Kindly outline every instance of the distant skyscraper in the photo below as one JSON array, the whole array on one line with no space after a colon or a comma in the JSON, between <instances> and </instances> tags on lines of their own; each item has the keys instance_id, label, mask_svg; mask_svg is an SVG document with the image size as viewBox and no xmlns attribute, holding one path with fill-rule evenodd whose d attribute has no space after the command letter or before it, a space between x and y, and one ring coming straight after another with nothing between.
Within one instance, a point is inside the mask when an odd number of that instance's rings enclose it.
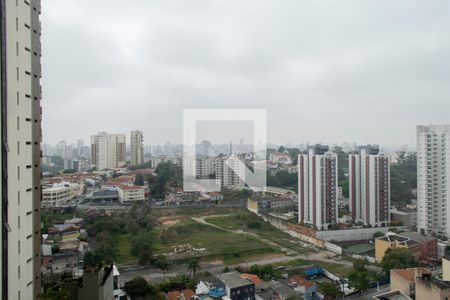
<instances>
[{"instance_id":1,"label":"distant skyscraper","mask_svg":"<svg viewBox=\"0 0 450 300\"><path fill-rule=\"evenodd\" d=\"M41 267L41 224L40 220L41 198L41 148L41 88L40 84L41 72L40 59L41 55L40 36L41 25L39 20L40 8L40 1L36 0L22 1L0 0L1 28L0 41L1 123L2 154L0 158L2 207L1 212L1 256L0 267L2 279L0 289L2 299L36 299L40 293Z\"/></svg>"},{"instance_id":2,"label":"distant skyscraper","mask_svg":"<svg viewBox=\"0 0 450 300\"><path fill-rule=\"evenodd\" d=\"M354 222L361 222L365 225L370 225L374 227L388 226L390 221L390 164L389 157L379 153L379 146L369 145L360 147L357 154L349 154L349 187L350 199L349 199L351 215Z\"/></svg>"},{"instance_id":3,"label":"distant skyscraper","mask_svg":"<svg viewBox=\"0 0 450 300\"><path fill-rule=\"evenodd\" d=\"M66 159L68 158L67 145L68 144L64 141L60 141L56 146L56 155L62 157L60 158Z\"/></svg>"},{"instance_id":4,"label":"distant skyscraper","mask_svg":"<svg viewBox=\"0 0 450 300\"><path fill-rule=\"evenodd\" d=\"M298 190L299 223L310 224L320 230L325 229L337 222L338 213L337 172L337 154L328 151L328 146L317 145L308 147L307 154L300 154L298 157L299 191Z\"/></svg>"},{"instance_id":5,"label":"distant skyscraper","mask_svg":"<svg viewBox=\"0 0 450 300\"><path fill-rule=\"evenodd\" d=\"M78 157L80 157L84 156L84 140L82 139L78 139L77 142L77 146L76 144L77 150Z\"/></svg>"},{"instance_id":6,"label":"distant skyscraper","mask_svg":"<svg viewBox=\"0 0 450 300\"><path fill-rule=\"evenodd\" d=\"M200 151L197 152L199 152L198 155L207 157L211 155L211 142L206 140L203 140L200 145Z\"/></svg>"},{"instance_id":7,"label":"distant skyscraper","mask_svg":"<svg viewBox=\"0 0 450 300\"><path fill-rule=\"evenodd\" d=\"M144 161L144 155L143 136L143 132L141 131L131 131L130 136L131 157L131 165L138 165L143 163Z\"/></svg>"},{"instance_id":8,"label":"distant skyscraper","mask_svg":"<svg viewBox=\"0 0 450 300\"><path fill-rule=\"evenodd\" d=\"M95 165L98 170L111 169L124 166L126 162L126 138L124 134L108 134L103 132L96 135L91 135L91 164Z\"/></svg>"},{"instance_id":9,"label":"distant skyscraper","mask_svg":"<svg viewBox=\"0 0 450 300\"><path fill-rule=\"evenodd\" d=\"M450 125L431 125L429 126L417 126L417 198L418 212L417 219L419 232L424 232L433 234L439 237L450 238Z\"/></svg>"}]
</instances>

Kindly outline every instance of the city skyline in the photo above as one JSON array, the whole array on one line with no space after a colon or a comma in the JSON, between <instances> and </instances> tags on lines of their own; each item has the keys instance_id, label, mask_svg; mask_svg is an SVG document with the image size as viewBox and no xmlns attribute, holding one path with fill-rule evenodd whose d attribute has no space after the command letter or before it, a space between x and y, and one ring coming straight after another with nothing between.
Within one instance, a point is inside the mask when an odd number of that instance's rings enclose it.
<instances>
[{"instance_id":1,"label":"city skyline","mask_svg":"<svg viewBox=\"0 0 450 300\"><path fill-rule=\"evenodd\" d=\"M444 32L450 22L445 13L450 4L444 1L435 1L431 3L403 1L354 2L344 7L337 3L281 3L273 1L248 4L239 2L239 10L233 9L233 2L199 1L190 4L139 1L127 4L99 1L50 1L42 3L46 13L42 16L44 54L43 59L43 90L45 94L43 132L44 141L55 144L60 139L74 140L80 136L86 138L95 131L126 132L139 127L151 144L182 143L182 109L187 108L266 108L268 115L268 141L282 144L286 142L334 143L347 140L360 144L375 143L388 146L415 145L415 126L450 122L442 112L450 109L450 91L446 79L449 70L450 36ZM103 14L106 6L109 14Z\"/></svg>"}]
</instances>

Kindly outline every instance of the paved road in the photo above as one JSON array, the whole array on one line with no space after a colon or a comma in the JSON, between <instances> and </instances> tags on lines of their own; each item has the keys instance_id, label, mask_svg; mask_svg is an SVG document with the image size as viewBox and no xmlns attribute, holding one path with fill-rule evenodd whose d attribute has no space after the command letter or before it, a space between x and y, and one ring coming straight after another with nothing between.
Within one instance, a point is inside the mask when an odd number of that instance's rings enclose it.
<instances>
[{"instance_id":1,"label":"paved road","mask_svg":"<svg viewBox=\"0 0 450 300\"><path fill-rule=\"evenodd\" d=\"M123 283L132 279L137 276L141 276L150 282L154 283L158 283L162 282L164 277L164 273L159 269L150 265L149 267L136 267L136 269L127 269L127 270L119 268L119 272L121 273L120 280ZM293 260L304 258L304 255L299 255L295 256L283 256L271 258L262 259L244 263L228 266L231 269L239 266L243 266L250 267L257 264L261 265L292 261ZM222 263L212 264L214 263L200 263L201 268L200 271L203 272L208 272L212 274L221 274L226 266ZM173 277L181 273L186 274L190 274L186 264L181 264L179 265L171 265L168 271L165 276L168 277Z\"/></svg>"}]
</instances>

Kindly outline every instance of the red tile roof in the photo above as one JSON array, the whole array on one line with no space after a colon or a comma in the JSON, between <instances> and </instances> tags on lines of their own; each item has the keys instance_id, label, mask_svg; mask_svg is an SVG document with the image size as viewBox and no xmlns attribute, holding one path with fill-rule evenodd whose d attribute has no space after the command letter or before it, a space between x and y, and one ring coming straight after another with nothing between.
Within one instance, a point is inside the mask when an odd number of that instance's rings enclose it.
<instances>
[{"instance_id":1,"label":"red tile roof","mask_svg":"<svg viewBox=\"0 0 450 300\"><path fill-rule=\"evenodd\" d=\"M309 288L313 286L314 286L314 284L313 282L306 279L298 275L295 275L290 278L291 283L292 282L295 283L300 286L306 286L304 287Z\"/></svg>"},{"instance_id":2,"label":"red tile roof","mask_svg":"<svg viewBox=\"0 0 450 300\"><path fill-rule=\"evenodd\" d=\"M257 286L261 285L263 283L262 281L257 275L244 273L240 275L241 278L250 280L251 281Z\"/></svg>"}]
</instances>

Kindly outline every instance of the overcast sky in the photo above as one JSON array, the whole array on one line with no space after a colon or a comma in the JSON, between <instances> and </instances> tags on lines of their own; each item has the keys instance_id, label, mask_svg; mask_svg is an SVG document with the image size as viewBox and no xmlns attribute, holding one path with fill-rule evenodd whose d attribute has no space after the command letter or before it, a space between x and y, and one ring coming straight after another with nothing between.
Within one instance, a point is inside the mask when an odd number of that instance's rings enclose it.
<instances>
[{"instance_id":1,"label":"overcast sky","mask_svg":"<svg viewBox=\"0 0 450 300\"><path fill-rule=\"evenodd\" d=\"M42 4L43 94L43 141L54 144L61 140L72 141L82 137L86 142L95 132L126 133L135 129L144 130L145 144L182 143L182 112L184 108L266 108L268 116L268 140L275 143L338 142L379 143L385 146L415 145L415 125L420 124L450 122L450 1L397 0L375 1L312 1L276 0L270 1L190 0L171 1L137 0L43 0Z\"/></svg>"}]
</instances>

